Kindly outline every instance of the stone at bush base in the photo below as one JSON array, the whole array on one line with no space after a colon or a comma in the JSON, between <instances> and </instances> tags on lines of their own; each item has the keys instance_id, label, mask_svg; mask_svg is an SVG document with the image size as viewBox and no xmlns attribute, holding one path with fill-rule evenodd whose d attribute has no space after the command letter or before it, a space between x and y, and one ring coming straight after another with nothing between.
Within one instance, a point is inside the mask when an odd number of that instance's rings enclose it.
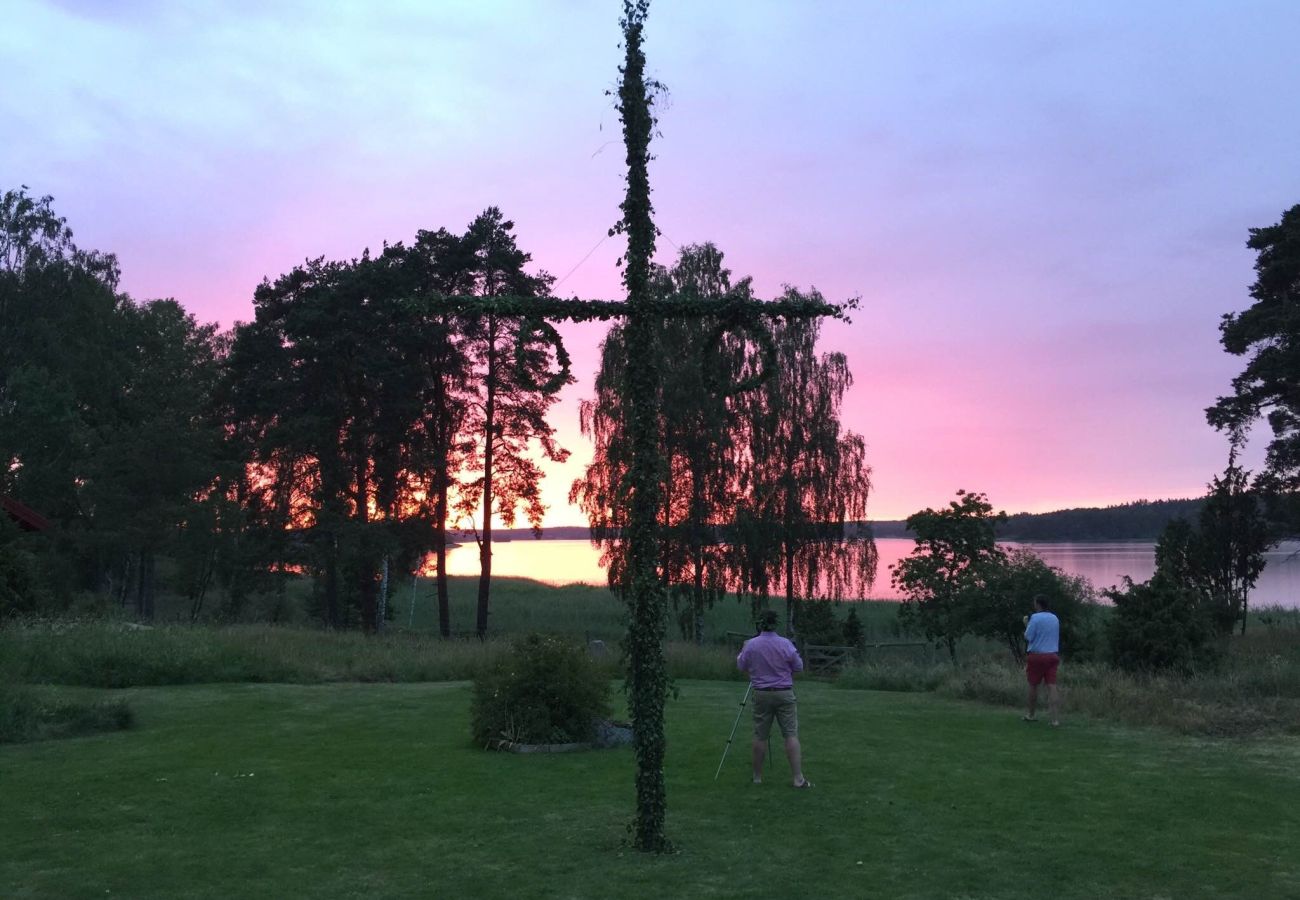
<instances>
[{"instance_id":1,"label":"stone at bush base","mask_svg":"<svg viewBox=\"0 0 1300 900\"><path fill-rule=\"evenodd\" d=\"M607 720L598 720L596 724L595 743L597 747L606 748L631 745L633 741L633 730L631 724L614 722Z\"/></svg>"},{"instance_id":2,"label":"stone at bush base","mask_svg":"<svg viewBox=\"0 0 1300 900\"><path fill-rule=\"evenodd\" d=\"M568 743L534 744L502 740L495 743L493 749L509 752L522 753L557 753L596 749L604 749L631 745L633 737L632 725L602 719L595 722L595 738L594 742Z\"/></svg>"},{"instance_id":3,"label":"stone at bush base","mask_svg":"<svg viewBox=\"0 0 1300 900\"><path fill-rule=\"evenodd\" d=\"M537 744L530 744L502 741L497 744L495 749L517 753L553 753L572 752L593 749L594 745L589 743Z\"/></svg>"}]
</instances>

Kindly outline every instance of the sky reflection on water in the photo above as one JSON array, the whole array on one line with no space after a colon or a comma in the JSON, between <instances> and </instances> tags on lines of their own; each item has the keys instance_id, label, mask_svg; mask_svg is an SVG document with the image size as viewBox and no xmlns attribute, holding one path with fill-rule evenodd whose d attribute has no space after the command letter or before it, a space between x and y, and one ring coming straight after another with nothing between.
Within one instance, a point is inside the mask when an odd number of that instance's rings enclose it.
<instances>
[{"instance_id":1,"label":"sky reflection on water","mask_svg":"<svg viewBox=\"0 0 1300 900\"><path fill-rule=\"evenodd\" d=\"M605 585L605 572L599 563L599 551L586 540L516 540L494 544L493 574L508 577L525 577L555 585L576 583ZM1114 586L1126 575L1139 582L1150 578L1154 570L1154 544L1130 542L1065 543L1014 544L1032 549L1051 566L1088 578L1098 590ZM1300 543L1288 542L1267 554L1267 565L1250 599L1252 606L1300 606ZM872 599L895 599L899 596L890 583L890 568L911 551L914 542L906 538L877 539L880 563ZM478 549L470 543L449 551L448 570L452 575L478 575Z\"/></svg>"}]
</instances>

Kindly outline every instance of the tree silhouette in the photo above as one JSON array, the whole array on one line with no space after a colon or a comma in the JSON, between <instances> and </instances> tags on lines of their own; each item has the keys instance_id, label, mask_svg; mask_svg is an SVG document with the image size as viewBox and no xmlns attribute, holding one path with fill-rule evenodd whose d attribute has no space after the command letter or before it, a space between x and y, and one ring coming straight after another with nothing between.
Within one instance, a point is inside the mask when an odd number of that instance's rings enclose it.
<instances>
[{"instance_id":1,"label":"tree silhouette","mask_svg":"<svg viewBox=\"0 0 1300 900\"><path fill-rule=\"evenodd\" d=\"M1276 541L1261 508L1259 492L1250 489L1249 474L1237 465L1233 453L1223 474L1213 477L1199 520L1200 563L1213 608L1215 622L1221 632L1228 633L1239 620L1242 634L1246 630L1249 594L1265 567L1264 554Z\"/></svg>"},{"instance_id":2,"label":"tree silhouette","mask_svg":"<svg viewBox=\"0 0 1300 900\"><path fill-rule=\"evenodd\" d=\"M1294 492L1300 485L1300 318L1293 313L1300 304L1300 203L1284 212L1278 224L1251 229L1247 247L1257 252L1255 265L1256 279L1249 292L1254 301L1247 310L1223 315L1220 327L1222 345L1227 352L1240 356L1251 355L1241 373L1232 380L1232 391L1206 410L1208 421L1214 428L1228 432L1233 447L1241 446L1254 422L1265 415L1273 433L1268 447L1264 475L1267 483L1280 492Z\"/></svg>"},{"instance_id":3,"label":"tree silhouette","mask_svg":"<svg viewBox=\"0 0 1300 900\"><path fill-rule=\"evenodd\" d=\"M465 319L466 349L475 390L464 427L475 439L471 465L482 474L466 485L462 505L466 511L481 507L482 522L478 537L480 568L476 613L476 632L481 639L487 632L492 564L493 515L498 515L507 526L513 525L519 507L538 535L545 509L540 497L541 468L528 451L535 444L547 460L564 461L569 454L554 441L554 430L545 418L559 388L573 380L561 359L559 376L547 376L552 364L548 341L540 340L526 321L514 316L498 316L489 302L481 316ZM490 300L500 295L522 298L548 296L552 279L548 274L528 275L523 268L532 258L518 248L509 223L494 206L475 218L463 240L473 259L471 294Z\"/></svg>"},{"instance_id":4,"label":"tree silhouette","mask_svg":"<svg viewBox=\"0 0 1300 900\"><path fill-rule=\"evenodd\" d=\"M322 614L328 625L345 625L354 612L366 631L379 627L379 578L383 560L397 549L398 519L414 507L410 452L422 423L424 372L418 362L427 347L417 314L405 301L411 289L393 253L374 258L367 253L350 263L311 260L273 282L264 282L255 293L256 319L236 328L228 369L231 429L247 443L247 462L258 472L269 498L259 504L271 527L295 527L312 535L314 567L323 578Z\"/></svg>"},{"instance_id":5,"label":"tree silhouette","mask_svg":"<svg viewBox=\"0 0 1300 900\"><path fill-rule=\"evenodd\" d=\"M907 518L907 527L915 536L915 546L911 554L899 562L893 574L894 584L905 596L900 608L900 619L909 626L919 627L929 639L943 642L955 662L957 640L971 629L972 620L968 608L986 588L990 579L1002 569L1006 554L996 545L995 528L1006 518L1005 513L995 513L984 494L958 490L956 499L942 509L926 508Z\"/></svg>"},{"instance_id":6,"label":"tree silhouette","mask_svg":"<svg viewBox=\"0 0 1300 900\"><path fill-rule=\"evenodd\" d=\"M753 391L738 395L735 402L745 432L735 467L740 479L735 545L742 587L763 599L780 590L786 599L787 630L798 633L798 599L853 599L865 597L876 575L877 551L865 522L871 483L862 436L841 430L841 404L852 379L843 353L818 354L816 346L819 333L818 321L803 319L776 325L771 336L776 350L774 375ZM817 293L806 296L788 288L786 299L822 300Z\"/></svg>"},{"instance_id":7,"label":"tree silhouette","mask_svg":"<svg viewBox=\"0 0 1300 900\"><path fill-rule=\"evenodd\" d=\"M700 318L657 322L652 329L653 350L660 359L695 361L662 371L658 399L661 465L660 522L661 577L673 597L682 599L682 635L703 641L703 611L725 592L729 582L729 554L720 537L734 515L736 482L729 464L731 443L737 431L735 417L702 364L714 327ZM581 404L580 428L595 444L592 462L572 487L569 498L585 511L613 588L627 591L628 543L623 536L626 509L617 489L625 482L630 461L627 414L622 387L628 349L626 325L614 325L603 342L595 398ZM669 269L655 268L652 275L655 297L684 296L718 303L729 297L752 298L748 278L733 288L720 251L711 243L681 248L677 262ZM722 375L730 383L734 373Z\"/></svg>"}]
</instances>

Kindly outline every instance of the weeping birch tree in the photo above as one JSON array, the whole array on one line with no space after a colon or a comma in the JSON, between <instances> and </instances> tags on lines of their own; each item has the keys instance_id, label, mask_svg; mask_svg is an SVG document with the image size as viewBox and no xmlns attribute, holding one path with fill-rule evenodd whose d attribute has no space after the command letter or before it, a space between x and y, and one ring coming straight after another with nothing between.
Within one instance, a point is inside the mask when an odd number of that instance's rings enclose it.
<instances>
[{"instance_id":1,"label":"weeping birch tree","mask_svg":"<svg viewBox=\"0 0 1300 900\"><path fill-rule=\"evenodd\" d=\"M691 361L665 370L661 375L658 400L661 462L659 524L662 580L678 607L682 634L702 643L704 610L727 592L731 557L722 539L735 510L735 483L728 464L736 421L717 382L718 372L708 372L702 364L716 326L699 318L658 322L652 330L653 351L661 359ZM613 590L626 591L627 546L621 535L627 521L617 487L625 480L630 459L625 405L620 389L627 352L626 325L615 325L604 340L594 399L582 403L580 423L583 433L596 444L592 462L570 490L570 501L578 503L587 515ZM677 262L669 269L656 268L652 274L653 293L660 297L689 297L705 303L752 297L748 278L732 287L730 271L723 266L723 254L711 243L681 248ZM728 383L736 373L722 373L723 383Z\"/></svg>"},{"instance_id":2,"label":"weeping birch tree","mask_svg":"<svg viewBox=\"0 0 1300 900\"><path fill-rule=\"evenodd\" d=\"M772 326L774 374L756 390L736 395L735 405L744 433L733 465L740 483L734 535L735 564L740 587L762 603L775 594L784 594L787 632L798 632L798 600L864 598L875 580L878 556L866 519L872 477L863 437L841 426L841 407L852 380L846 357L840 353L818 353L819 322L801 318ZM820 295L788 289L784 299L822 301Z\"/></svg>"}]
</instances>

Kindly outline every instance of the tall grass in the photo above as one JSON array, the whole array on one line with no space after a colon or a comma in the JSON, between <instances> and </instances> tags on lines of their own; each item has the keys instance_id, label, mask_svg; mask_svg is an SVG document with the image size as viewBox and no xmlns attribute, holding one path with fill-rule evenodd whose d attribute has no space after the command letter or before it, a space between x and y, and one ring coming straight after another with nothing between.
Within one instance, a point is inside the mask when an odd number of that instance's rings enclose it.
<instances>
[{"instance_id":1,"label":"tall grass","mask_svg":"<svg viewBox=\"0 0 1300 900\"><path fill-rule=\"evenodd\" d=\"M541 631L611 641L619 640L626 631L626 609L622 600L607 588L578 583L556 586L526 578L499 577L492 580L487 633L495 637ZM435 580L424 578L395 580L390 587L388 628L393 631L438 632L439 625ZM305 613L310 592L309 578L289 580L282 596L255 596L244 605L242 623L313 624ZM726 642L728 633L753 634L750 599L727 595L704 612L705 642ZM894 640L900 636L896 601L866 601L837 604L837 616L842 622L851 606L856 609L869 641ZM475 631L478 577L454 576L448 579L450 629L455 637L469 636ZM190 602L181 597L163 593L157 600L156 624L190 624ZM682 639L678 608L669 609L667 628L669 639ZM215 625L222 604L213 601L206 607L204 622ZM126 611L91 603L86 607L100 615L126 615ZM784 598L772 598L773 607L784 611Z\"/></svg>"},{"instance_id":2,"label":"tall grass","mask_svg":"<svg viewBox=\"0 0 1300 900\"><path fill-rule=\"evenodd\" d=\"M575 583L558 587L524 578L493 579L488 626L489 633L500 636L535 631L578 635L609 642L621 639L626 630L627 612L623 601L607 588ZM438 630L438 613L433 579L418 579L413 589L410 582L395 586L390 597L393 628L424 632ZM726 643L729 635L751 635L754 631L750 600L728 595L704 611L704 634L706 643ZM843 621L850 606L856 609L869 641L895 640L900 634L897 602L867 601L837 604L836 617ZM449 579L449 608L451 629L459 635L474 630L478 578L454 577ZM670 640L683 638L678 622L679 610L669 609L667 631ZM778 597L771 600L773 607L784 611L784 600Z\"/></svg>"},{"instance_id":3,"label":"tall grass","mask_svg":"<svg viewBox=\"0 0 1300 900\"><path fill-rule=\"evenodd\" d=\"M82 735L96 732L129 728L133 722L133 713L123 700L91 703L60 697L52 697L47 692L19 683L15 661L9 654L0 652L0 743L15 743Z\"/></svg>"},{"instance_id":4,"label":"tall grass","mask_svg":"<svg viewBox=\"0 0 1300 900\"><path fill-rule=\"evenodd\" d=\"M132 686L220 682L268 682L311 683L335 681L445 681L471 678L482 665L501 651L504 641L443 641L427 635L391 634L376 636L293 627L261 625L135 628L112 622L36 623L0 631L0 653L12 658L18 677L25 681L112 688Z\"/></svg>"},{"instance_id":5,"label":"tall grass","mask_svg":"<svg viewBox=\"0 0 1300 900\"><path fill-rule=\"evenodd\" d=\"M131 708L122 700L88 703L46 697L43 693L24 686L0 683L0 743L17 743L90 734L96 732L118 730L131 727L134 717Z\"/></svg>"},{"instance_id":6,"label":"tall grass","mask_svg":"<svg viewBox=\"0 0 1300 900\"><path fill-rule=\"evenodd\" d=\"M1186 676L1127 673L1102 662L1063 662L1059 684L1066 716L1079 713L1128 724L1157 726L1185 733L1209 736L1243 736L1273 733L1300 734L1300 618L1282 617L1283 625L1257 627L1227 640L1223 657L1215 668ZM948 662L865 661L847 668L838 679L839 686L889 691L933 691L941 695L1018 708L1026 703L1025 674L1004 655L983 655L955 666Z\"/></svg>"},{"instance_id":7,"label":"tall grass","mask_svg":"<svg viewBox=\"0 0 1300 900\"><path fill-rule=\"evenodd\" d=\"M422 682L472 679L508 649L511 638L443 640L428 634L397 633L369 636L357 633L268 625L134 628L117 622L91 622L71 623L32 623L0 630L0 656L9 660L17 681L108 688L174 684L240 682L309 683L338 682ZM666 653L670 676L678 678L735 679L734 650L719 644L703 646L669 643ZM608 642L598 660L603 672L612 679L622 674L621 652L617 642Z\"/></svg>"},{"instance_id":8,"label":"tall grass","mask_svg":"<svg viewBox=\"0 0 1300 900\"><path fill-rule=\"evenodd\" d=\"M600 670L613 679L622 675L621 641L627 613L621 601L605 589L580 584L559 588L526 579L501 579L494 583L488 641L463 637L473 622L476 578L456 578L451 583L451 618L460 638L439 638L431 582L416 583L412 608L410 586L396 586L390 598L394 615L380 636L297 625L162 625L150 628L109 620L36 622L0 628L0 663L12 673L9 681L114 688L151 685L227 682L415 682L471 679L505 651L512 637L533 631L566 635L576 642L604 641ZM1190 677L1129 675L1097 662L1066 661L1061 672L1066 711L1201 734L1300 733L1300 610L1253 609L1247 634L1229 637L1219 667ZM840 685L892 691L925 691L1012 707L1024 703L1024 676L992 642L965 638L959 648L960 667L928 647L888 647L872 650L838 676ZM741 680L733 661L739 641L752 632L749 604L728 597L706 612L704 646L679 640L671 623L666 650L669 675L680 679ZM869 643L896 641L901 637L895 602L855 603ZM847 604L836 611L843 620Z\"/></svg>"},{"instance_id":9,"label":"tall grass","mask_svg":"<svg viewBox=\"0 0 1300 900\"><path fill-rule=\"evenodd\" d=\"M433 580L393 584L389 599L390 616L383 634L325 630L289 616L290 624L273 625L254 623L189 625L182 605L160 600L159 624L149 627L108 617L27 623L0 628L0 659L10 659L21 681L109 688L169 684L243 682L311 683L353 681L421 682L470 679L500 655L513 637L534 632L564 635L576 641L603 641L603 665L612 678L622 674L621 641L626 629L627 608L621 599L605 588L579 584L557 587L524 578L500 578L493 581L487 641L473 638L478 579L458 576L449 580L452 639L440 639ZM740 641L753 633L750 601L727 596L705 611L703 646L682 640L671 611L667 631L666 656L670 677L702 679L738 679L733 660ZM895 640L899 633L896 602L853 603L870 642ZM303 603L304 582L290 584L287 594L294 605ZM844 620L849 604L839 604L836 616Z\"/></svg>"}]
</instances>

